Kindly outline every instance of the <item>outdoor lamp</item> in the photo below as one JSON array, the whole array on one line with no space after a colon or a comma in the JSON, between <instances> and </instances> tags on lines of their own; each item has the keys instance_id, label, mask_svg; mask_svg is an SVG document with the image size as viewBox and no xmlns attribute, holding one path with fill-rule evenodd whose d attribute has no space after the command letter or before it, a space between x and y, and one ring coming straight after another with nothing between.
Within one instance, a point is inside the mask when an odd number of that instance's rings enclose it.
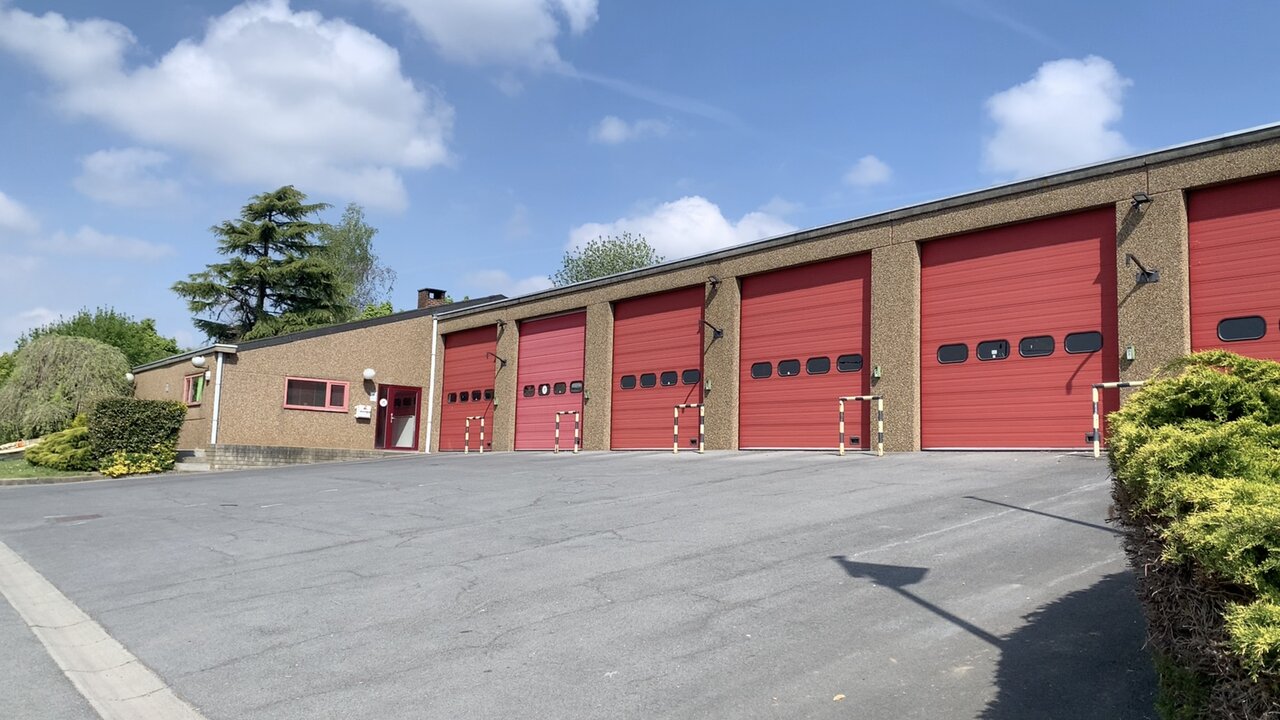
<instances>
[{"instance_id":1,"label":"outdoor lamp","mask_svg":"<svg viewBox=\"0 0 1280 720\"><path fill-rule=\"evenodd\" d=\"M132 383L135 381L135 375L131 372L126 372L124 376L127 382Z\"/></svg>"},{"instance_id":2,"label":"outdoor lamp","mask_svg":"<svg viewBox=\"0 0 1280 720\"><path fill-rule=\"evenodd\" d=\"M375 369L371 368L365 368L362 375L364 380L369 381L375 380L376 373Z\"/></svg>"},{"instance_id":3,"label":"outdoor lamp","mask_svg":"<svg viewBox=\"0 0 1280 720\"><path fill-rule=\"evenodd\" d=\"M204 368L206 364L206 359L202 356L196 356L191 359L192 365L197 368Z\"/></svg>"}]
</instances>

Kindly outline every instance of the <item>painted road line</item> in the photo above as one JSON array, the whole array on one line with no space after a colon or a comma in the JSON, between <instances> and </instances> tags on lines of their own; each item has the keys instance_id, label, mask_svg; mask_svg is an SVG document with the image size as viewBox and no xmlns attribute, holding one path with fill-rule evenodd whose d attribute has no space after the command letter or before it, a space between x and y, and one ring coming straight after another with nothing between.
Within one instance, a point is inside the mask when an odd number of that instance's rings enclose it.
<instances>
[{"instance_id":1,"label":"painted road line","mask_svg":"<svg viewBox=\"0 0 1280 720\"><path fill-rule=\"evenodd\" d=\"M203 716L179 697L161 679L39 573L6 545L0 541L0 591L23 619L70 681L104 720L203 720Z\"/></svg>"}]
</instances>

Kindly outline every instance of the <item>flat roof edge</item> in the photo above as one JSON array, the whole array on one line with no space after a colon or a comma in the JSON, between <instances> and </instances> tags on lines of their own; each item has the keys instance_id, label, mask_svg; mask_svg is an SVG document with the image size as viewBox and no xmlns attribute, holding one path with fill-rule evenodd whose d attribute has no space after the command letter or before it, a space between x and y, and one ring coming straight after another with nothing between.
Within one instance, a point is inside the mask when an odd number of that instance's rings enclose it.
<instances>
[{"instance_id":1,"label":"flat roof edge","mask_svg":"<svg viewBox=\"0 0 1280 720\"><path fill-rule=\"evenodd\" d=\"M131 372L136 373L169 366L194 357L211 353L237 354L237 346L233 344L221 343L217 343L200 348L191 350L131 368Z\"/></svg>"},{"instance_id":2,"label":"flat roof edge","mask_svg":"<svg viewBox=\"0 0 1280 720\"><path fill-rule=\"evenodd\" d=\"M1051 188L1115 173L1139 169L1280 138L1279 122L1166 147L1160 149L979 189L924 202L724 248L638 269L572 284L438 314L441 319L453 319L611 285L626 280L639 279L706 264L839 233L1015 195L1034 190Z\"/></svg>"}]
</instances>

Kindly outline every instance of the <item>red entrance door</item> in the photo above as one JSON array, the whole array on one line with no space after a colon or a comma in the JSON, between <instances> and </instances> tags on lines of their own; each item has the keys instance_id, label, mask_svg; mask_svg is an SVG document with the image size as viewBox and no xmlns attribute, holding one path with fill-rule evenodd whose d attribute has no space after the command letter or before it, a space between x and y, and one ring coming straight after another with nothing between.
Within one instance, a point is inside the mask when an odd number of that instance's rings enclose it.
<instances>
[{"instance_id":1,"label":"red entrance door","mask_svg":"<svg viewBox=\"0 0 1280 720\"><path fill-rule=\"evenodd\" d=\"M420 388L399 386L380 386L378 393L378 425L376 429L376 447L382 449L405 450L413 451L419 448Z\"/></svg>"}]
</instances>

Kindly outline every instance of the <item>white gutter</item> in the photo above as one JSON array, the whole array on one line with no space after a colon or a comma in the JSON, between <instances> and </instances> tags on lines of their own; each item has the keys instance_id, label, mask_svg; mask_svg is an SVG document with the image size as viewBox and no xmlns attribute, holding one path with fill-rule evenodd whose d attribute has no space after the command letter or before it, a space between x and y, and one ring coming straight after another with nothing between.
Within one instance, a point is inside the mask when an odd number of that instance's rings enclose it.
<instances>
[{"instance_id":1,"label":"white gutter","mask_svg":"<svg viewBox=\"0 0 1280 720\"><path fill-rule=\"evenodd\" d=\"M430 444L432 439L434 410L435 382L436 364L438 337L438 317L433 314L432 319L429 388L427 402L427 413L426 436L423 452L430 454Z\"/></svg>"},{"instance_id":2,"label":"white gutter","mask_svg":"<svg viewBox=\"0 0 1280 720\"><path fill-rule=\"evenodd\" d=\"M224 353L218 352L216 355L216 369L214 395L212 415L211 432L210 445L216 445L218 432L220 404L220 398L222 386L223 363Z\"/></svg>"}]
</instances>

